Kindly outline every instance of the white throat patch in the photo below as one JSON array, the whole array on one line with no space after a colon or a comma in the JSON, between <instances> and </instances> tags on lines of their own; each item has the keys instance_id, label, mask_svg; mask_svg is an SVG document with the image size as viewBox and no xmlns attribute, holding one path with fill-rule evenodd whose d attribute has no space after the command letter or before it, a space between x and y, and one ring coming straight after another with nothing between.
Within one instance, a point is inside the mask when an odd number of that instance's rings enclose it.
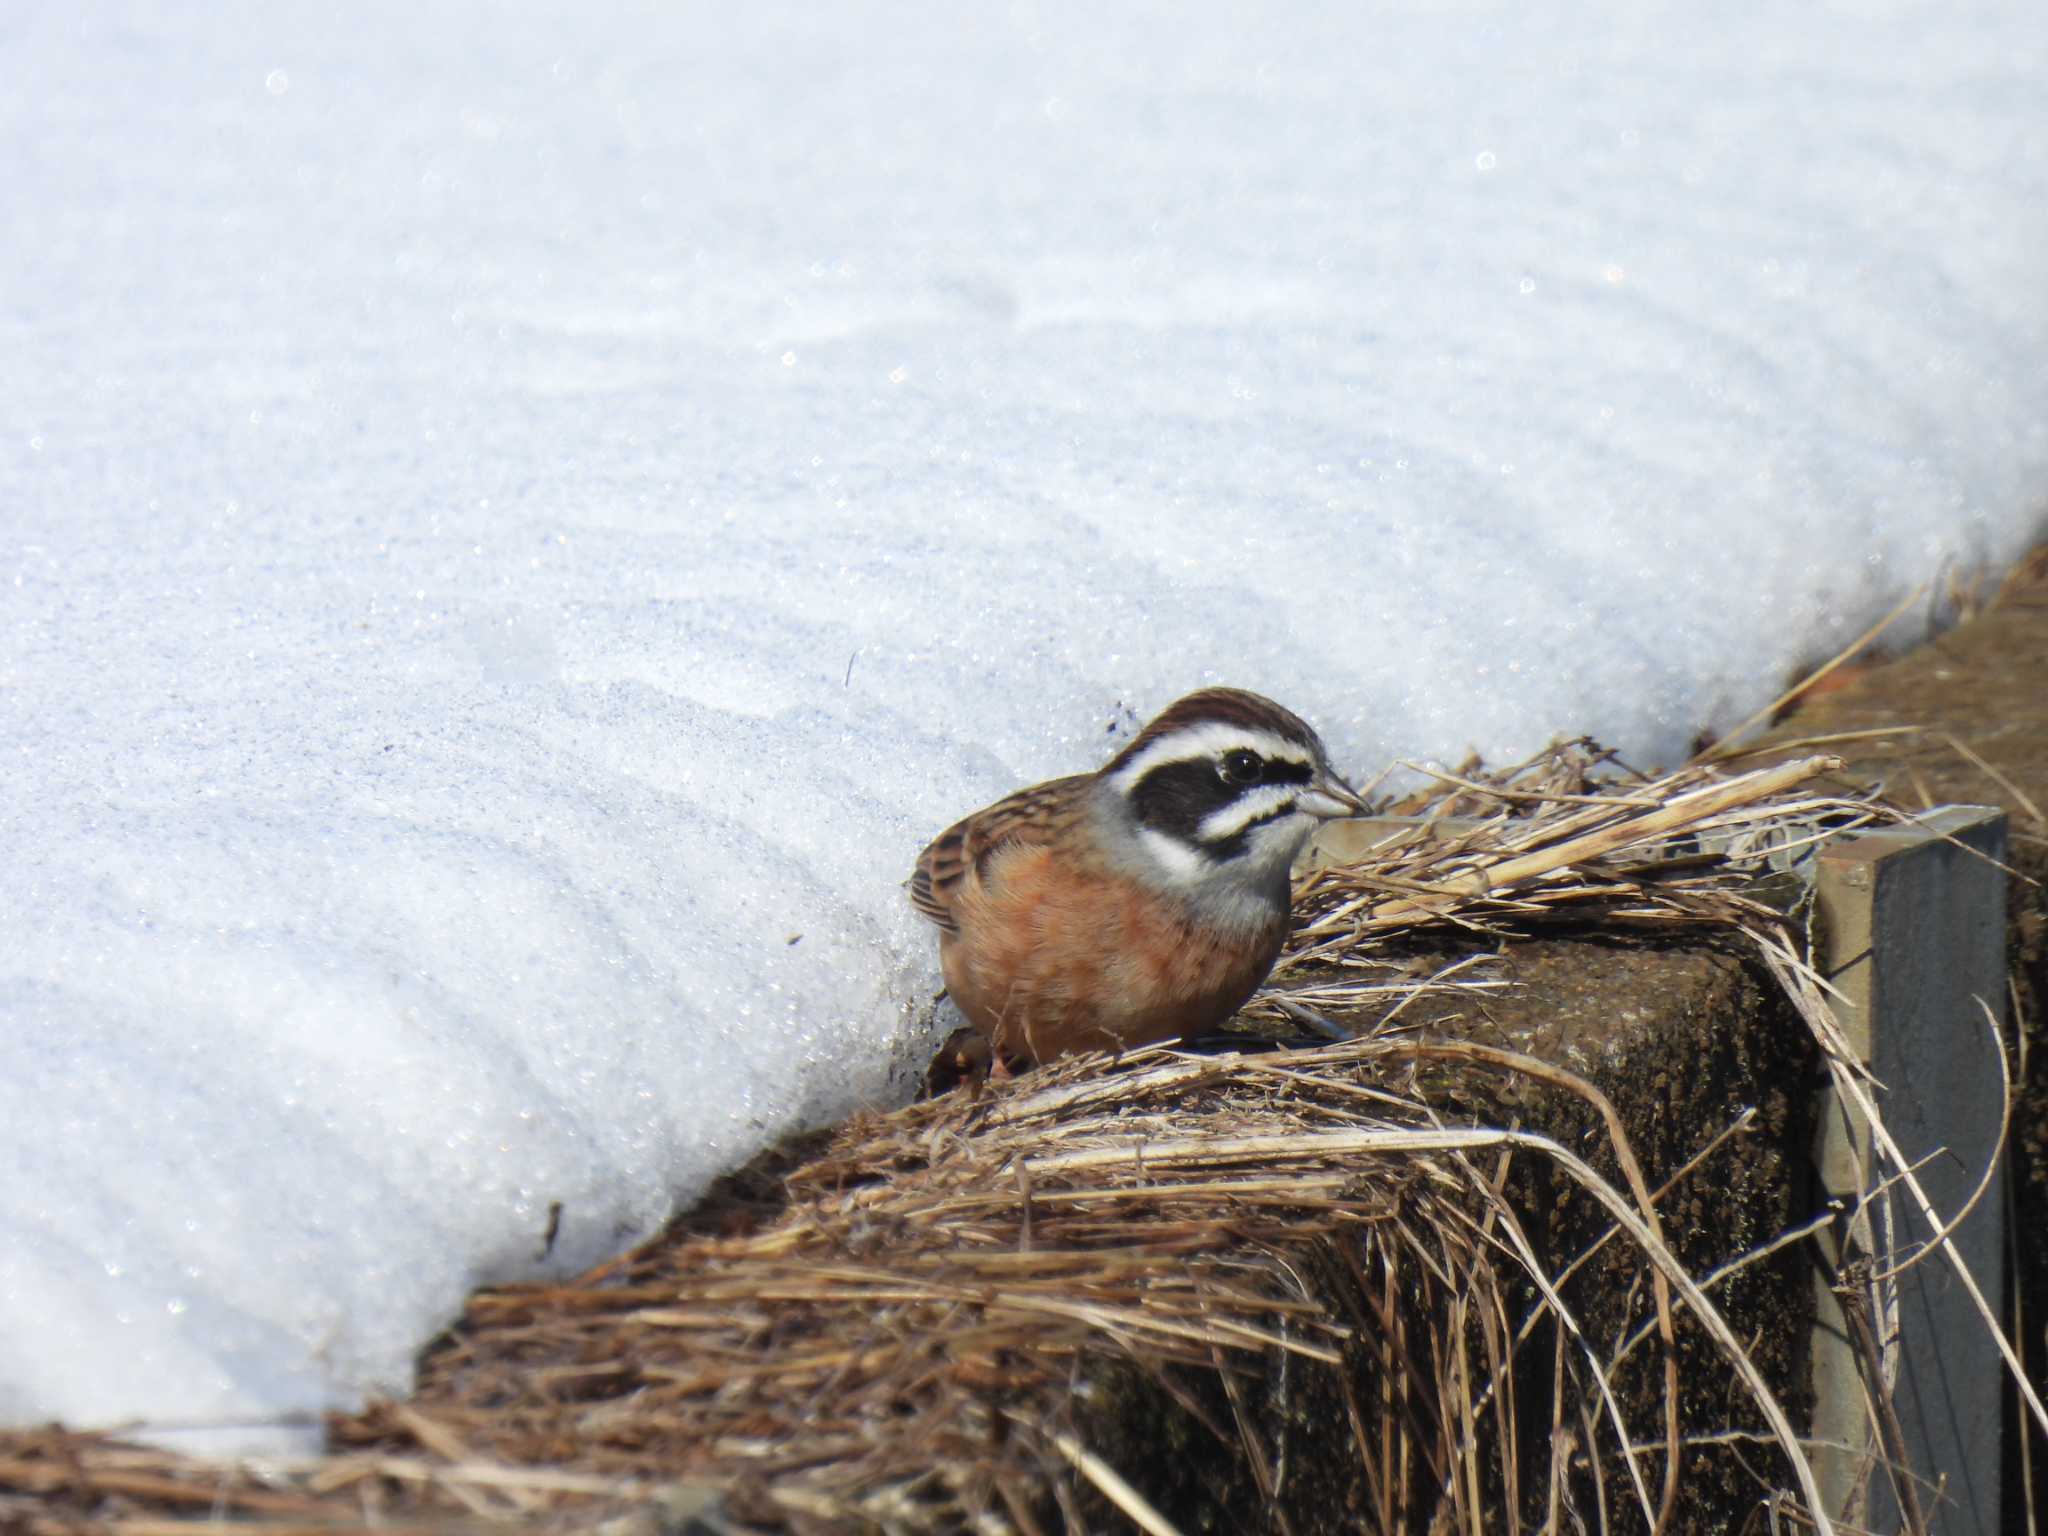
<instances>
[{"instance_id":1,"label":"white throat patch","mask_svg":"<svg viewBox=\"0 0 2048 1536\"><path fill-rule=\"evenodd\" d=\"M1284 919L1286 910L1284 870L1305 835L1282 820L1253 831L1254 850L1246 857L1219 863L1207 853L1154 829L1138 828L1137 837L1149 866L1148 879L1186 903L1204 925L1224 931L1256 932ZM1282 874L1277 904L1272 878L1276 861Z\"/></svg>"},{"instance_id":2,"label":"white throat patch","mask_svg":"<svg viewBox=\"0 0 2048 1536\"><path fill-rule=\"evenodd\" d=\"M1170 886L1184 890L1201 886L1210 876L1213 865L1204 853L1163 832L1142 827L1137 830L1138 839Z\"/></svg>"}]
</instances>

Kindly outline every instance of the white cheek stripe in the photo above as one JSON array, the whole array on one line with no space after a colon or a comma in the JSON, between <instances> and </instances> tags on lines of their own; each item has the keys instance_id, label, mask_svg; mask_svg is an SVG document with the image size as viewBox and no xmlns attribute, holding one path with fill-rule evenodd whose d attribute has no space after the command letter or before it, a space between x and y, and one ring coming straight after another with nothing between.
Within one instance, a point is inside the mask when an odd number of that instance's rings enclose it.
<instances>
[{"instance_id":1,"label":"white cheek stripe","mask_svg":"<svg viewBox=\"0 0 2048 1536\"><path fill-rule=\"evenodd\" d=\"M1219 843L1227 840L1251 824L1285 808L1291 808L1301 787L1290 783L1252 788L1234 801L1209 815L1198 827L1196 835L1200 842Z\"/></svg>"},{"instance_id":2,"label":"white cheek stripe","mask_svg":"<svg viewBox=\"0 0 2048 1536\"><path fill-rule=\"evenodd\" d=\"M1155 741L1110 780L1116 791L1128 795L1149 772L1168 763L1217 757L1226 751L1243 748L1268 758L1314 768L1310 753L1300 744L1274 733L1220 722L1210 722L1174 730Z\"/></svg>"}]
</instances>

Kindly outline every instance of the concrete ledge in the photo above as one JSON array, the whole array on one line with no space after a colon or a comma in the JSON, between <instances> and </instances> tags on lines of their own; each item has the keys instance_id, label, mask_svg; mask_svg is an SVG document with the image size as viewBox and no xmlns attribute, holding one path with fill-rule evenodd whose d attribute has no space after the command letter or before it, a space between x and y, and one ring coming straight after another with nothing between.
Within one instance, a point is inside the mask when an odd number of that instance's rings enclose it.
<instances>
[{"instance_id":1,"label":"concrete ledge","mask_svg":"<svg viewBox=\"0 0 2048 1536\"><path fill-rule=\"evenodd\" d=\"M1507 945L1491 969L1510 985L1479 1000L1420 996L1400 1016L1423 1033L1496 1045L1559 1063L1589 1080L1613 1101L1650 1186L1673 1185L1659 1205L1668 1241L1688 1270L1702 1275L1768 1244L1815 1208L1809 1158L1820 1079L1811 1036L1763 966L1740 943L1627 939L1590 933ZM1384 1364L1363 1344L1345 1360L1346 1385L1332 1368L1293 1364L1267 1387L1241 1384L1235 1403L1214 1382L1182 1377L1169 1392L1134 1372L1112 1368L1076 1406L1083 1438L1129 1477L1182 1532L1282 1529L1241 1466L1215 1452L1211 1424L1246 1412L1267 1444L1287 1446L1289 1471L1277 1512L1298 1536L1357 1529L1366 1498L1349 1402L1377 1403ZM1724 1435L1761 1426L1724 1384L1719 1350L1681 1317L1678 1344L1684 1380L1712 1384L1681 1402L1683 1431L1725 1437L1687 1452L1683 1500L1670 1532L1702 1535L1738 1529L1757 1510L1759 1447ZM1714 1296L1796 1424L1804 1421L1808 1397L1805 1373L1813 1311L1810 1261L1800 1245L1786 1245L1723 1281ZM1522 1079L1451 1071L1425 1074L1421 1086L1447 1115L1540 1130L1593 1160L1611 1179L1620 1177L1596 1114L1578 1097ZM1608 1226L1603 1211L1537 1158L1514 1160L1511 1194L1541 1259L1554 1273L1581 1255ZM1565 1296L1587 1335L1611 1346L1651 1317L1651 1294L1622 1245L1611 1244L1569 1280ZM1613 1383L1628 1420L1652 1438L1663 1422L1663 1354L1653 1344L1633 1352ZM1386 1323L1335 1260L1303 1270L1363 1342L1383 1337ZM1526 1345L1515 1375L1522 1402L1547 1404L1555 1343L1548 1326ZM1418 978L1472 951L1447 945L1400 950ZM1548 1462L1546 1405L1516 1451L1526 1468ZM1618 1460L1605 1455L1599 1475L1611 1491L1627 1484ZM1747 1111L1750 1127L1686 1167ZM1592 1471L1581 1456L1583 1508L1597 1503ZM1542 1510L1521 1510L1518 1529L1540 1526ZM1101 1508L1101 1529L1117 1520Z\"/></svg>"}]
</instances>

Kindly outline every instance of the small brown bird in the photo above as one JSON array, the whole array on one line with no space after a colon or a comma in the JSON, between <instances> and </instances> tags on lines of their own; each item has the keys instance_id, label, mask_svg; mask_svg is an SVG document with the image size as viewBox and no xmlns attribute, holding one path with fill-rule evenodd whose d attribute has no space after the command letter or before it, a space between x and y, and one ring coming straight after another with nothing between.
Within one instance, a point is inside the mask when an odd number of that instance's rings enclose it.
<instances>
[{"instance_id":1,"label":"small brown bird","mask_svg":"<svg viewBox=\"0 0 2048 1536\"><path fill-rule=\"evenodd\" d=\"M1290 914L1290 867L1319 820L1362 814L1368 807L1330 769L1323 743L1303 719L1259 694L1211 687L1182 698L1149 723L1101 770L1028 787L956 823L923 850L909 884L912 904L939 927L943 975L952 999L1003 1060L1036 1063L1070 1050L1129 1047L1204 1031L1232 1015L1265 979L1279 953Z\"/></svg>"}]
</instances>

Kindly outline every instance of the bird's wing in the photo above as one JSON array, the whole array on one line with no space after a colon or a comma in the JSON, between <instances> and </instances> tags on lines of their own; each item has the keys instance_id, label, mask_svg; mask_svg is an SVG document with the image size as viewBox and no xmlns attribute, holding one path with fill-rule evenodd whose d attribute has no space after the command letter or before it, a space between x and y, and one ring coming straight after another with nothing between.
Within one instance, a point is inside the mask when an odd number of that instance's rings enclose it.
<instances>
[{"instance_id":1,"label":"bird's wing","mask_svg":"<svg viewBox=\"0 0 2048 1536\"><path fill-rule=\"evenodd\" d=\"M909 882L909 899L919 912L949 934L959 931L952 909L961 884L971 874L978 879L985 877L991 857L1006 847L1044 845L1063 822L1073 817L1081 802L1080 791L1090 777L1085 775L1051 781L1024 789L956 823L937 838L921 853Z\"/></svg>"}]
</instances>

